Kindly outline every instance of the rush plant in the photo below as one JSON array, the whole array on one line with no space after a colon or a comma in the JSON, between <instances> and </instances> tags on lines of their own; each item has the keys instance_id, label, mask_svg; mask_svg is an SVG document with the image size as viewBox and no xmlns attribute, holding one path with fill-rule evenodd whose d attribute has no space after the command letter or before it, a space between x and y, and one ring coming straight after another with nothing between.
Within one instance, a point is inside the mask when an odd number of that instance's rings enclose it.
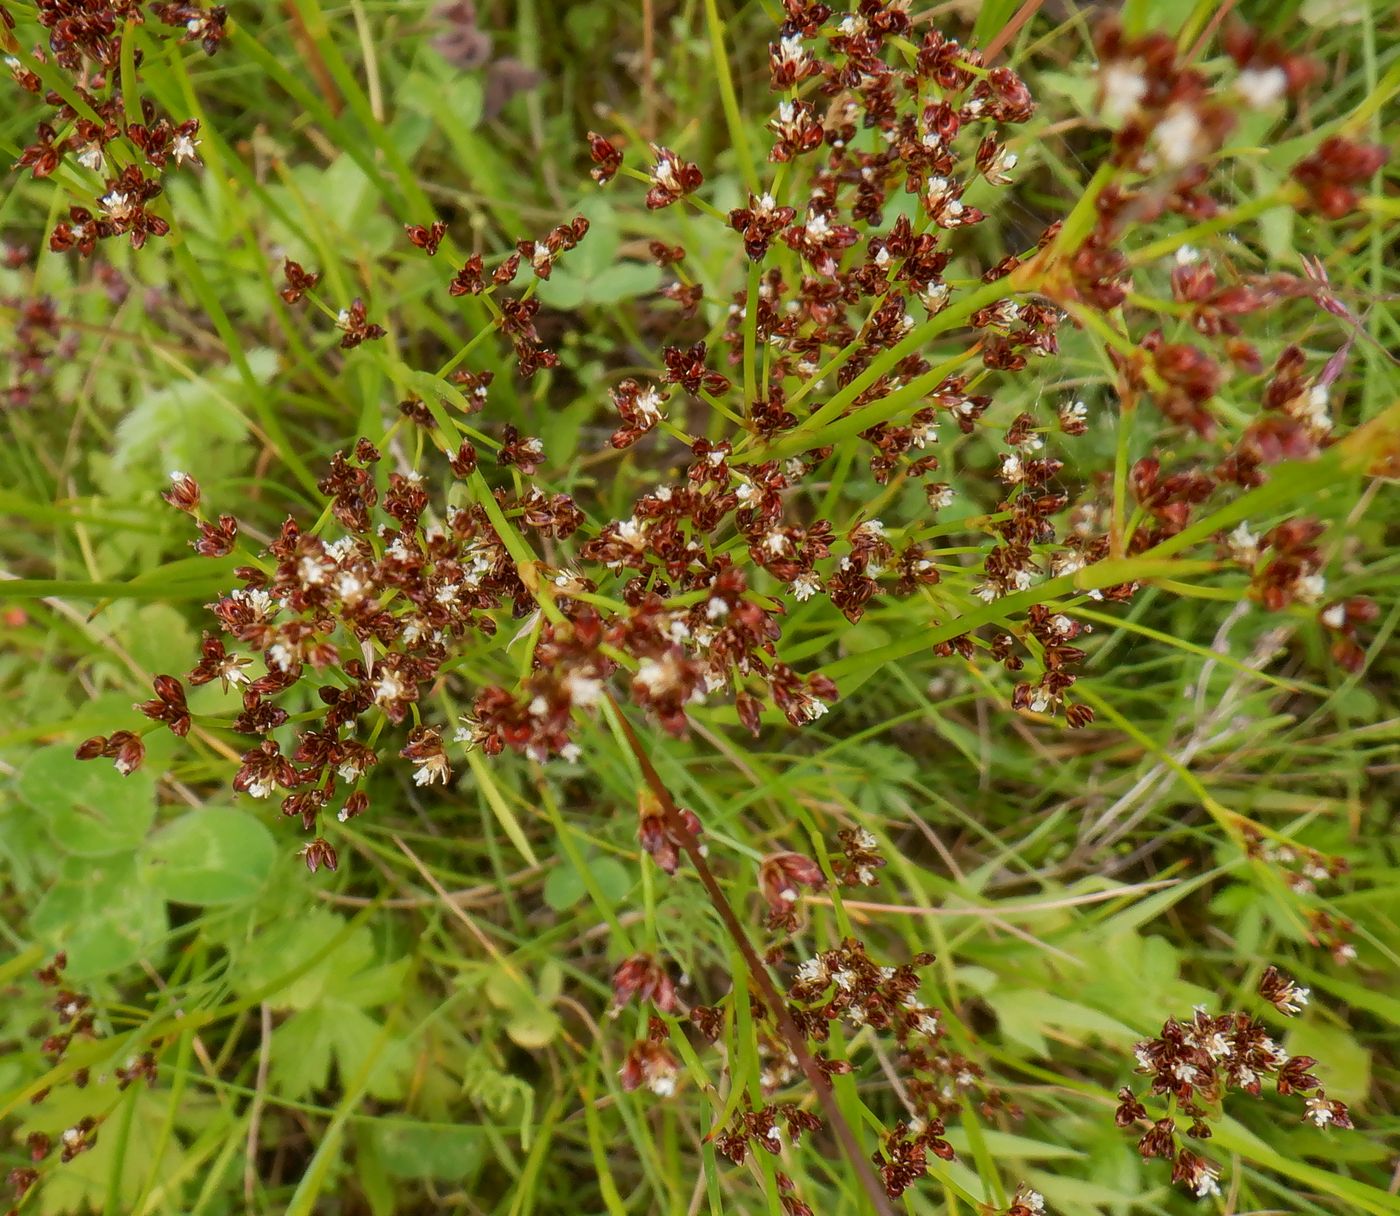
<instances>
[{"instance_id":1,"label":"rush plant","mask_svg":"<svg viewBox=\"0 0 1400 1216\"><path fill-rule=\"evenodd\" d=\"M140 502L156 548L90 548L76 492L65 490L88 580L21 571L10 587L81 637L128 599L167 609L104 624L100 636L147 685L128 711L113 704L131 672L95 665L57 748L16 765L18 797L42 818L81 780L60 875L40 864L14 894L101 885L125 845L163 925L111 968L53 912L12 933L46 1005L9 1101L82 1113L24 1123L15 1201L65 1210L64 1172L117 1137L104 1180L107 1211L225 1210L230 1160L243 1148L242 1203L326 1211L332 1184L376 1213L559 1204L555 1142L586 1172L589 1210L927 1211L1150 1210L1306 1188L1309 1210L1394 1212L1380 1140L1365 1130L1371 1051L1354 1040L1396 1012L1356 971L1394 977L1393 914L1363 847L1378 755L1320 779L1335 811L1314 813L1287 747L1394 745L1384 709L1336 701L1388 661L1390 554L1367 518L1395 467L1400 411L1385 325L1383 109L1400 71L1367 19L1364 80L1328 103L1331 72L1307 23L1201 5L1163 31L1139 7L1054 27L1033 2L958 30L940 10L900 1L664 6L677 36L693 16L714 125L660 121L657 11L644 6L639 95L553 134L547 165L509 164L460 120L453 64L494 53L475 5L420 6L395 50L396 15L288 2L285 23L235 6L8 0L0 9L24 123L15 193L41 240L8 246L9 420L35 453L68 408L118 419L88 468L109 511ZM143 407L62 386L73 365L104 374L83 310L96 296L151 303L138 347L202 387L173 411L189 438L160 481L124 448ZM300 134L275 137L221 92L233 79L284 93L326 169L312 185ZM494 132L541 131L540 75L526 58L485 78L523 90ZM153 1164L129 1164L132 1129L156 1094L167 1105ZM135 782L151 814L126 837L97 803ZM1299 1015L1309 997L1293 970L1328 997L1280 1044L1256 1012ZM515 33L536 58L553 14L526 3ZM228 902L169 877L193 870L248 887ZM478 1136L445 1163L421 1146L463 1122ZM344 206L346 246L307 224ZM188 653L139 636L166 621ZM1283 1109L1308 1133L1270 1139ZM146 454L176 455L156 426Z\"/></svg>"}]
</instances>

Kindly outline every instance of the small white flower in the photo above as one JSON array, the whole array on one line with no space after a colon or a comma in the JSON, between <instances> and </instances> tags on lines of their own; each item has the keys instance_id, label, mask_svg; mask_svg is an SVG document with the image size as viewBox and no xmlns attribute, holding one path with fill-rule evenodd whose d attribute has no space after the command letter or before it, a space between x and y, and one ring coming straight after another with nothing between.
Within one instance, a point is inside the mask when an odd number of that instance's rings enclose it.
<instances>
[{"instance_id":1,"label":"small white flower","mask_svg":"<svg viewBox=\"0 0 1400 1216\"><path fill-rule=\"evenodd\" d=\"M800 69L808 62L808 53L799 35L792 35L780 39L776 57L779 64L790 65Z\"/></svg>"},{"instance_id":2,"label":"small white flower","mask_svg":"<svg viewBox=\"0 0 1400 1216\"><path fill-rule=\"evenodd\" d=\"M101 172L104 162L104 154L102 146L96 142L87 144L77 156L78 161L86 168L94 172Z\"/></svg>"},{"instance_id":3,"label":"small white flower","mask_svg":"<svg viewBox=\"0 0 1400 1216\"><path fill-rule=\"evenodd\" d=\"M681 194L685 192L683 187L676 175L676 162L670 154L660 156L652 173L652 179L655 184L674 194Z\"/></svg>"},{"instance_id":4,"label":"small white flower","mask_svg":"<svg viewBox=\"0 0 1400 1216\"><path fill-rule=\"evenodd\" d=\"M1287 76L1281 67L1274 66L1266 68L1249 68L1242 71L1236 81L1236 89L1249 107L1258 110L1269 108L1282 98L1287 88Z\"/></svg>"},{"instance_id":5,"label":"small white flower","mask_svg":"<svg viewBox=\"0 0 1400 1216\"><path fill-rule=\"evenodd\" d=\"M592 677L575 674L565 678L565 685L573 705L587 708L597 705L602 697L603 685L601 681Z\"/></svg>"},{"instance_id":6,"label":"small white flower","mask_svg":"<svg viewBox=\"0 0 1400 1216\"><path fill-rule=\"evenodd\" d=\"M1194 1180L1194 1193L1199 1198L1218 1196L1220 1192L1218 1181L1218 1168L1206 1162Z\"/></svg>"},{"instance_id":7,"label":"small white flower","mask_svg":"<svg viewBox=\"0 0 1400 1216\"><path fill-rule=\"evenodd\" d=\"M1100 79L1103 117L1110 123L1118 123L1135 113L1148 88L1147 82L1140 69L1135 65L1114 61L1103 72Z\"/></svg>"},{"instance_id":8,"label":"small white flower","mask_svg":"<svg viewBox=\"0 0 1400 1216\"><path fill-rule=\"evenodd\" d=\"M1152 140L1158 151L1164 165L1171 169L1184 168L1198 159L1201 153L1203 132L1199 118L1194 109L1183 102L1173 106L1153 131Z\"/></svg>"},{"instance_id":9,"label":"small white flower","mask_svg":"<svg viewBox=\"0 0 1400 1216\"><path fill-rule=\"evenodd\" d=\"M1345 607L1341 604L1334 604L1325 609L1321 615L1321 622L1330 629L1339 629L1344 625L1346 617Z\"/></svg>"},{"instance_id":10,"label":"small white flower","mask_svg":"<svg viewBox=\"0 0 1400 1216\"><path fill-rule=\"evenodd\" d=\"M437 783L446 785L450 774L450 768L446 755L441 752L415 760L416 770L414 776L415 785L422 787Z\"/></svg>"},{"instance_id":11,"label":"small white flower","mask_svg":"<svg viewBox=\"0 0 1400 1216\"><path fill-rule=\"evenodd\" d=\"M1241 565L1252 566L1257 563L1259 555L1258 536L1251 531L1247 523L1242 523L1228 535L1227 544L1232 558Z\"/></svg>"},{"instance_id":12,"label":"small white flower","mask_svg":"<svg viewBox=\"0 0 1400 1216\"><path fill-rule=\"evenodd\" d=\"M1318 602L1324 598L1326 591L1326 581L1323 576L1316 574L1311 574L1298 579L1294 590L1300 603L1313 604Z\"/></svg>"},{"instance_id":13,"label":"small white flower","mask_svg":"<svg viewBox=\"0 0 1400 1216\"><path fill-rule=\"evenodd\" d=\"M382 705L391 703L403 699L407 691L406 686L400 676L391 669L383 671L375 682L373 690L375 701Z\"/></svg>"},{"instance_id":14,"label":"small white flower","mask_svg":"<svg viewBox=\"0 0 1400 1216\"><path fill-rule=\"evenodd\" d=\"M1002 480L1012 485L1020 483L1024 478L1024 468L1020 457L1013 453L1007 453L1002 458L999 474Z\"/></svg>"},{"instance_id":15,"label":"small white flower","mask_svg":"<svg viewBox=\"0 0 1400 1216\"><path fill-rule=\"evenodd\" d=\"M177 164L183 164L186 160L198 163L198 158L196 150L200 141L193 139L190 135L181 133L172 141L172 148Z\"/></svg>"},{"instance_id":16,"label":"small white flower","mask_svg":"<svg viewBox=\"0 0 1400 1216\"><path fill-rule=\"evenodd\" d=\"M303 557L298 567L299 576L303 584L309 586L317 586L326 583L331 572L318 555L308 554Z\"/></svg>"},{"instance_id":17,"label":"small white flower","mask_svg":"<svg viewBox=\"0 0 1400 1216\"><path fill-rule=\"evenodd\" d=\"M634 678L636 682L642 685L650 695L655 695L670 682L670 674L665 666L653 659L644 659L640 664Z\"/></svg>"},{"instance_id":18,"label":"small white flower","mask_svg":"<svg viewBox=\"0 0 1400 1216\"><path fill-rule=\"evenodd\" d=\"M102 207L111 218L119 222L129 219L135 214L136 207L131 198L127 193L119 191L111 191L99 200Z\"/></svg>"},{"instance_id":19,"label":"small white flower","mask_svg":"<svg viewBox=\"0 0 1400 1216\"><path fill-rule=\"evenodd\" d=\"M919 298L930 315L938 313L946 306L950 293L950 287L945 283L939 282L930 284L919 291Z\"/></svg>"},{"instance_id":20,"label":"small white flower","mask_svg":"<svg viewBox=\"0 0 1400 1216\"><path fill-rule=\"evenodd\" d=\"M295 647L283 641L278 641L269 648L267 653L269 664L283 671L289 671L295 666L297 657Z\"/></svg>"},{"instance_id":21,"label":"small white flower","mask_svg":"<svg viewBox=\"0 0 1400 1216\"><path fill-rule=\"evenodd\" d=\"M1333 426L1329 410L1330 396L1328 388L1324 385L1314 385L1292 411L1315 431L1324 434L1329 433Z\"/></svg>"},{"instance_id":22,"label":"small white flower","mask_svg":"<svg viewBox=\"0 0 1400 1216\"><path fill-rule=\"evenodd\" d=\"M655 386L648 386L642 393L638 394L634 404L638 414L653 424L661 417L662 399Z\"/></svg>"}]
</instances>

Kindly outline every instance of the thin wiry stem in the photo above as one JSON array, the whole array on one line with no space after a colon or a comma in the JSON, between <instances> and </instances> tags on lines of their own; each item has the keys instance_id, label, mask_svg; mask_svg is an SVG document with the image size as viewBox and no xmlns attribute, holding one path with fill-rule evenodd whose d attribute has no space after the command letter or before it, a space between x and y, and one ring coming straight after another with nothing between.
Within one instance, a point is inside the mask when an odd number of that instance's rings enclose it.
<instances>
[{"instance_id":1,"label":"thin wiry stem","mask_svg":"<svg viewBox=\"0 0 1400 1216\"><path fill-rule=\"evenodd\" d=\"M814 1091L831 1126L874 1209L882 1216L892 1216L892 1211L883 1188L862 1151L854 1133L834 1099L829 1082L808 1049L806 1038L792 1017L785 1000L753 946L666 785L651 762L638 735L616 701L609 697L617 721L646 783L661 808L668 831L674 835L694 867L706 893L742 957L787 1046L792 1051Z\"/></svg>"}]
</instances>

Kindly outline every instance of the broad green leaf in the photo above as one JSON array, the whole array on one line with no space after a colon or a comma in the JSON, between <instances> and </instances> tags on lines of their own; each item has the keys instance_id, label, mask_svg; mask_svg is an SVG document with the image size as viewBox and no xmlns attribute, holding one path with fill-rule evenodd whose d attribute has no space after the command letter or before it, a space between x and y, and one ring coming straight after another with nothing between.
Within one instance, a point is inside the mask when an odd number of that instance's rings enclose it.
<instances>
[{"instance_id":1,"label":"broad green leaf","mask_svg":"<svg viewBox=\"0 0 1400 1216\"><path fill-rule=\"evenodd\" d=\"M242 468L248 456L248 424L240 407L240 380L233 368L227 366L200 377L176 381L138 401L119 423L109 480L113 492L143 486L149 490L163 489L169 471L184 471L204 482L216 481ZM260 347L247 352L248 362L259 385L269 383L277 367L277 354Z\"/></svg>"},{"instance_id":2,"label":"broad green leaf","mask_svg":"<svg viewBox=\"0 0 1400 1216\"><path fill-rule=\"evenodd\" d=\"M998 989L986 998L998 1015L1003 1031L1044 1054L1045 1043L1040 1033L1046 1027L1083 1032L1083 1037L1094 1037L1113 1043L1130 1043L1139 1037L1138 1032L1115 1018L1097 1010L1042 991Z\"/></svg>"},{"instance_id":3,"label":"broad green leaf","mask_svg":"<svg viewBox=\"0 0 1400 1216\"><path fill-rule=\"evenodd\" d=\"M54 950L65 950L70 958L66 978L76 982L114 974L142 959L156 955L168 930L165 903L158 892L144 883L134 856L93 859L68 858L54 883L35 908L29 920L31 930Z\"/></svg>"},{"instance_id":4,"label":"broad green leaf","mask_svg":"<svg viewBox=\"0 0 1400 1216\"><path fill-rule=\"evenodd\" d=\"M251 897L262 888L277 857L277 846L269 830L253 816L236 809L207 807L193 810L160 830L148 843L144 853L153 883L169 901L199 905L235 903Z\"/></svg>"},{"instance_id":5,"label":"broad green leaf","mask_svg":"<svg viewBox=\"0 0 1400 1216\"><path fill-rule=\"evenodd\" d=\"M385 1170L394 1177L407 1180L435 1180L449 1182L462 1180L479 1169L486 1155L486 1142L480 1131L466 1127L417 1125L398 1119L375 1123L371 1134Z\"/></svg>"},{"instance_id":6,"label":"broad green leaf","mask_svg":"<svg viewBox=\"0 0 1400 1216\"><path fill-rule=\"evenodd\" d=\"M1371 1066L1370 1053L1358 1043L1348 1029L1314 1018L1292 1024L1283 1044L1290 1054L1312 1056L1319 1062L1314 1069L1329 1096L1351 1104L1362 1103L1366 1098L1370 1088Z\"/></svg>"},{"instance_id":7,"label":"broad green leaf","mask_svg":"<svg viewBox=\"0 0 1400 1216\"><path fill-rule=\"evenodd\" d=\"M327 1089L333 1062L341 1086L358 1076L381 1034L382 1024L359 1007L337 1000L328 1000L322 1004L294 1014L274 1031L271 1077L279 1092L296 1099ZM366 1091L372 1096L389 1102L402 1095L402 1080L411 1062L409 1043L400 1040L384 1043L366 1079Z\"/></svg>"},{"instance_id":8,"label":"broad green leaf","mask_svg":"<svg viewBox=\"0 0 1400 1216\"><path fill-rule=\"evenodd\" d=\"M49 1172L33 1197L38 1202L24 1207L47 1216L61 1216L114 1209L105 1206L115 1178L115 1193L123 1213L135 1212L148 1173L154 1166L158 1179L178 1180L184 1160L179 1141L173 1137L162 1139L160 1134L168 1109L170 1095L138 1083L122 1093L114 1109L99 1130L91 1148ZM100 1095L94 1088L57 1087L43 1103L30 1109L19 1130L22 1136L41 1131L57 1143L62 1132L111 1101L112 1089ZM172 1210L183 1210L183 1186L171 1180L167 1198ZM126 1141L123 1147L119 1130L124 1124Z\"/></svg>"},{"instance_id":9,"label":"broad green leaf","mask_svg":"<svg viewBox=\"0 0 1400 1216\"><path fill-rule=\"evenodd\" d=\"M552 1010L540 1005L527 1008L511 1016L506 1025L506 1033L517 1045L528 1050L537 1050L546 1046L555 1038L561 1027L560 1019Z\"/></svg>"},{"instance_id":10,"label":"broad green leaf","mask_svg":"<svg viewBox=\"0 0 1400 1216\"><path fill-rule=\"evenodd\" d=\"M583 878L567 858L561 857L558 863L551 869L544 886L544 899L555 912L564 912L574 907L586 897L587 891ZM591 860L588 864L592 877L609 900L616 902L624 898L633 885L633 878L625 866L614 858L605 857Z\"/></svg>"},{"instance_id":11,"label":"broad green leaf","mask_svg":"<svg viewBox=\"0 0 1400 1216\"><path fill-rule=\"evenodd\" d=\"M272 1042L272 1065L269 1075L278 1092L293 1100L325 1089L329 1081L331 1062L331 1040L329 1032L329 1007L307 1009L293 1015L275 1030Z\"/></svg>"},{"instance_id":12,"label":"broad green leaf","mask_svg":"<svg viewBox=\"0 0 1400 1216\"><path fill-rule=\"evenodd\" d=\"M15 792L46 826L57 847L70 854L86 858L129 853L143 840L155 816L155 779L145 766L124 777L107 760L78 761L68 745L55 745L35 751L20 772Z\"/></svg>"},{"instance_id":13,"label":"broad green leaf","mask_svg":"<svg viewBox=\"0 0 1400 1216\"><path fill-rule=\"evenodd\" d=\"M180 673L191 667L198 655L198 639L183 613L165 603L136 604L126 601L111 607L107 613L107 627L112 634L122 638L132 659L148 674ZM199 689L189 688L186 693L199 693Z\"/></svg>"}]
</instances>

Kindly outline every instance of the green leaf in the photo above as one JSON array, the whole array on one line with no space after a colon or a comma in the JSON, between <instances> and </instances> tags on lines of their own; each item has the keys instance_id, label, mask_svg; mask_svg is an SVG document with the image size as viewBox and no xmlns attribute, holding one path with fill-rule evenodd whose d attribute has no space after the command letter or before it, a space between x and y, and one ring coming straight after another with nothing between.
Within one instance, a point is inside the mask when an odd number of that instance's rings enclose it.
<instances>
[{"instance_id":1,"label":"green leaf","mask_svg":"<svg viewBox=\"0 0 1400 1216\"><path fill-rule=\"evenodd\" d=\"M99 857L132 852L144 838L155 816L155 779L145 767L124 777L107 761L77 761L67 745L54 745L35 752L20 772L15 792L46 825L57 847L70 854L83 857Z\"/></svg>"},{"instance_id":2,"label":"green leaf","mask_svg":"<svg viewBox=\"0 0 1400 1216\"><path fill-rule=\"evenodd\" d=\"M359 1075L382 1032L383 1024L356 1006L329 999L323 1004L296 1013L274 1031L271 1078L279 1093L296 1100L327 1089L330 1082L330 1069L333 1062L342 1087ZM412 1062L408 1042L391 1041L384 1044L367 1077L364 1088L372 1096L390 1102L402 1095L402 1079Z\"/></svg>"},{"instance_id":3,"label":"green leaf","mask_svg":"<svg viewBox=\"0 0 1400 1216\"><path fill-rule=\"evenodd\" d=\"M409 1042L393 1037L380 1044L384 1028L381 1022L365 1013L361 1008L334 1000L325 1007L329 1022L329 1039L333 1048L341 1086L346 1086L360 1074L378 1044L379 1050L364 1082L366 1093L383 1101L395 1101L403 1095L403 1080L413 1062Z\"/></svg>"},{"instance_id":4,"label":"green leaf","mask_svg":"<svg viewBox=\"0 0 1400 1216\"><path fill-rule=\"evenodd\" d=\"M399 1120L374 1123L371 1134L384 1168L393 1177L408 1180L436 1180L450 1182L463 1180L481 1167L487 1146L480 1131L467 1127L417 1125Z\"/></svg>"},{"instance_id":5,"label":"green leaf","mask_svg":"<svg viewBox=\"0 0 1400 1216\"><path fill-rule=\"evenodd\" d=\"M269 830L253 816L233 808L203 808L191 811L159 831L143 851L154 883L168 901L198 905L236 904L260 892L277 857L277 846Z\"/></svg>"},{"instance_id":6,"label":"green leaf","mask_svg":"<svg viewBox=\"0 0 1400 1216\"><path fill-rule=\"evenodd\" d=\"M1319 1062L1313 1070L1320 1079L1329 1097L1351 1104L1362 1103L1366 1098L1370 1088L1371 1068L1370 1053L1357 1042L1348 1029L1316 1019L1311 1019L1292 1025L1285 1039L1285 1048L1290 1054L1312 1056Z\"/></svg>"},{"instance_id":7,"label":"green leaf","mask_svg":"<svg viewBox=\"0 0 1400 1216\"><path fill-rule=\"evenodd\" d=\"M1032 1138L991 1129L983 1129L980 1133L988 1148L998 1161L1010 1158L1028 1161L1043 1160L1063 1160L1083 1157L1084 1153L1078 1149L1066 1145L1046 1143ZM960 1126L947 1129L946 1137L958 1152L965 1154L970 1152L967 1134Z\"/></svg>"},{"instance_id":8,"label":"green leaf","mask_svg":"<svg viewBox=\"0 0 1400 1216\"><path fill-rule=\"evenodd\" d=\"M293 919L280 919L261 930L257 949L242 959L236 983L241 991L255 991L287 974L297 972L345 927L342 918L326 909L313 907ZM303 970L280 991L267 999L274 1009L302 1010L312 1008L327 998L327 994L352 989L359 974L374 963L374 946L368 927L358 926L338 947L318 963Z\"/></svg>"},{"instance_id":9,"label":"green leaf","mask_svg":"<svg viewBox=\"0 0 1400 1216\"><path fill-rule=\"evenodd\" d=\"M377 1122L372 1124L358 1126L355 1130L355 1163L357 1180L370 1206L372 1216L393 1216L397 1206L393 1181L389 1175L379 1144L378 1132L385 1124Z\"/></svg>"},{"instance_id":10,"label":"green leaf","mask_svg":"<svg viewBox=\"0 0 1400 1216\"><path fill-rule=\"evenodd\" d=\"M600 198L593 198L580 208L591 224L588 239L560 259L549 279L538 281L537 295L545 305L562 310L571 310L586 304L612 305L653 292L661 285L662 272L655 264L617 259L620 239L610 204Z\"/></svg>"},{"instance_id":11,"label":"green leaf","mask_svg":"<svg viewBox=\"0 0 1400 1216\"><path fill-rule=\"evenodd\" d=\"M468 131L478 126L483 114L483 89L480 77L454 71L444 79L422 71L413 71L397 87L397 100L399 105L435 122L441 122L449 114L454 124Z\"/></svg>"},{"instance_id":12,"label":"green leaf","mask_svg":"<svg viewBox=\"0 0 1400 1216\"><path fill-rule=\"evenodd\" d=\"M139 1084L126 1090L96 1136L93 1147L56 1169L48 1170L42 1185L36 1188L34 1210L46 1216L69 1216L80 1213L117 1210L136 1213L149 1170L167 1186L164 1210L185 1210L184 1189L180 1181L184 1160L178 1139L160 1134L168 1113L169 1095ZM44 1102L35 1108L19 1129L22 1136L40 1131L56 1141L62 1130L95 1113L103 1099L94 1094L94 1090L65 1086L56 1088ZM106 1205L114 1182L118 1210ZM126 1123L124 1145L118 1129Z\"/></svg>"},{"instance_id":13,"label":"green leaf","mask_svg":"<svg viewBox=\"0 0 1400 1216\"><path fill-rule=\"evenodd\" d=\"M294 1100L325 1089L329 1081L331 1061L331 1044L328 1022L330 1012L327 1007L307 1009L292 1016L274 1031L272 1042L272 1063L269 1076L279 1094Z\"/></svg>"},{"instance_id":14,"label":"green leaf","mask_svg":"<svg viewBox=\"0 0 1400 1216\"><path fill-rule=\"evenodd\" d=\"M544 899L550 908L561 913L573 908L587 896L587 890L583 877L567 858L562 857L546 878L544 889ZM609 901L616 903L625 897L633 885L633 876L624 865L612 857L593 859L588 864L592 877Z\"/></svg>"},{"instance_id":15,"label":"green leaf","mask_svg":"<svg viewBox=\"0 0 1400 1216\"><path fill-rule=\"evenodd\" d=\"M517 969L500 966L491 971L486 980L485 993L492 1004L509 1014L506 1024L507 1035L519 1046L531 1050L545 1047L558 1033L562 1023L549 1006L558 995L562 984L562 975L556 964L547 963L537 981Z\"/></svg>"},{"instance_id":16,"label":"green leaf","mask_svg":"<svg viewBox=\"0 0 1400 1216\"><path fill-rule=\"evenodd\" d=\"M207 483L218 480L242 468L248 454L248 424L237 403L240 381L234 369L227 366L208 375L176 382L139 400L118 424L111 471L105 479L114 493L143 483L148 489L163 488L167 473L180 469ZM277 368L277 355L269 349L260 348L247 351L248 363L258 384L268 384Z\"/></svg>"},{"instance_id":17,"label":"green leaf","mask_svg":"<svg viewBox=\"0 0 1400 1216\"><path fill-rule=\"evenodd\" d=\"M561 1027L560 1019L553 1011L542 1006L535 1006L524 1010L512 1016L506 1023L506 1034L519 1046L528 1050L538 1050L548 1045L557 1035Z\"/></svg>"},{"instance_id":18,"label":"green leaf","mask_svg":"<svg viewBox=\"0 0 1400 1216\"><path fill-rule=\"evenodd\" d=\"M65 950L70 958L66 976L71 981L89 980L115 973L156 953L168 930L165 904L159 893L143 882L134 856L94 859L68 858L53 885L36 906L30 918L30 929L55 949Z\"/></svg>"},{"instance_id":19,"label":"green leaf","mask_svg":"<svg viewBox=\"0 0 1400 1216\"><path fill-rule=\"evenodd\" d=\"M1084 1031L1085 1037L1093 1037L1112 1042L1130 1042L1139 1036L1136 1030L1107 1014L1037 989L999 989L986 998L997 1015L1004 1033L1043 1055L1047 1047L1041 1032L1047 1026L1068 1030Z\"/></svg>"},{"instance_id":20,"label":"green leaf","mask_svg":"<svg viewBox=\"0 0 1400 1216\"><path fill-rule=\"evenodd\" d=\"M135 604L124 602L108 608L108 628L114 636L121 637L135 663L148 673L181 672L190 666L198 652L197 637L183 614L166 603Z\"/></svg>"},{"instance_id":21,"label":"green leaf","mask_svg":"<svg viewBox=\"0 0 1400 1216\"><path fill-rule=\"evenodd\" d=\"M1000 33L1018 7L1019 0L983 0L974 26L971 43L972 46L983 47Z\"/></svg>"}]
</instances>

